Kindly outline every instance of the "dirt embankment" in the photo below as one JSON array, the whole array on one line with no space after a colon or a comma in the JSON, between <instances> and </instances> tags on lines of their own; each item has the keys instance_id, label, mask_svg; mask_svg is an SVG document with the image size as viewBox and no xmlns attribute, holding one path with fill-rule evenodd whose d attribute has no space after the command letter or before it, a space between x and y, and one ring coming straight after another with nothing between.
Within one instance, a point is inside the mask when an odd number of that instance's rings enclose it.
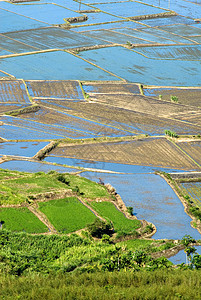
<instances>
[{"instance_id":1,"label":"dirt embankment","mask_svg":"<svg viewBox=\"0 0 201 300\"><path fill-rule=\"evenodd\" d=\"M5 113L7 115L15 116L23 114L37 112L39 109L40 111L40 106L36 104L23 108L19 109L10 111Z\"/></svg>"},{"instance_id":2,"label":"dirt embankment","mask_svg":"<svg viewBox=\"0 0 201 300\"><path fill-rule=\"evenodd\" d=\"M43 148L36 153L33 157L34 160L42 160L45 156L47 154L51 151L56 147L57 147L58 143L58 141L53 141L51 142Z\"/></svg>"}]
</instances>

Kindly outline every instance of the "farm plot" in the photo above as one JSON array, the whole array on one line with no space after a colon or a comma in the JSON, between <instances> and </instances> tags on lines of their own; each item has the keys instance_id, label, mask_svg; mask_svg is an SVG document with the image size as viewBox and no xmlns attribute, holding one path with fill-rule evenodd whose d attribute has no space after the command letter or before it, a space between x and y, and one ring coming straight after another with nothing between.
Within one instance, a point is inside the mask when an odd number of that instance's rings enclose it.
<instances>
[{"instance_id":1,"label":"farm plot","mask_svg":"<svg viewBox=\"0 0 201 300\"><path fill-rule=\"evenodd\" d=\"M64 23L64 18L78 17L83 15L76 12L60 6L50 3L39 4L37 3L25 5L14 5L10 3L6 2L1 2L0 4L0 8L5 9L17 14L20 14L25 17L33 19L37 21L43 22L47 24L60 24Z\"/></svg>"},{"instance_id":2,"label":"farm plot","mask_svg":"<svg viewBox=\"0 0 201 300\"><path fill-rule=\"evenodd\" d=\"M29 105L14 104L10 103L12 104L8 103L10 102L6 103L4 101L3 105L1 102L0 105L0 114L3 114L11 111L14 110L22 109L28 107Z\"/></svg>"},{"instance_id":3,"label":"farm plot","mask_svg":"<svg viewBox=\"0 0 201 300\"><path fill-rule=\"evenodd\" d=\"M66 135L61 135L58 128L58 130L56 130L52 129L53 132L49 132L51 128L50 126L46 126L47 131L34 128L35 127L41 128L42 125L43 125L43 130L45 125L41 124L32 122L31 122L29 127L26 123L24 128L22 125L18 125L18 121L16 117L16 122L13 126L8 120L8 123L6 124L1 125L1 127L0 136L8 140L37 140L35 141L42 140L47 140L58 139L63 138L67 136L77 138L77 134L72 131L69 131L68 134L65 132ZM2 116L1 119L2 121Z\"/></svg>"},{"instance_id":4,"label":"farm plot","mask_svg":"<svg viewBox=\"0 0 201 300\"><path fill-rule=\"evenodd\" d=\"M33 214L26 207L20 208L1 208L0 206L0 220L4 222L2 227L5 229L12 231L19 232L21 231L29 233L43 233L48 231L48 228Z\"/></svg>"},{"instance_id":5,"label":"farm plot","mask_svg":"<svg viewBox=\"0 0 201 300\"><path fill-rule=\"evenodd\" d=\"M46 172L53 171L63 173L69 172L69 173L78 171L77 170L77 169L70 168L63 166L59 166L51 164L47 164L39 162L28 161L22 160L14 160L10 161L7 161L3 163L0 164L1 169L10 170L14 170L24 172Z\"/></svg>"},{"instance_id":6,"label":"farm plot","mask_svg":"<svg viewBox=\"0 0 201 300\"><path fill-rule=\"evenodd\" d=\"M141 222L138 220L132 220L128 219L124 216L122 212L121 212L115 207L113 203L104 201L102 202L96 202L94 201L89 204L100 214L100 215L109 221L111 221L113 225L115 232L119 233L120 234L125 234L134 233L136 229L137 229L141 226Z\"/></svg>"},{"instance_id":7,"label":"farm plot","mask_svg":"<svg viewBox=\"0 0 201 300\"><path fill-rule=\"evenodd\" d=\"M108 83L100 82L83 82L82 87L83 85L83 88L86 93L105 94L130 94L139 95L140 93L139 85L133 83L107 82Z\"/></svg>"},{"instance_id":8,"label":"farm plot","mask_svg":"<svg viewBox=\"0 0 201 300\"><path fill-rule=\"evenodd\" d=\"M0 103L14 103L29 104L31 103L28 96L25 86L22 80L1 80L0 83Z\"/></svg>"},{"instance_id":9,"label":"farm plot","mask_svg":"<svg viewBox=\"0 0 201 300\"><path fill-rule=\"evenodd\" d=\"M127 142L107 143L88 144L80 145L62 145L58 147L51 152L51 155L68 157L82 159L86 159L98 161L115 162L138 165L149 166L155 166L168 168L172 168L184 170L190 170L198 168L196 164L192 162L192 161L188 156L184 156L182 152L174 145L164 138L148 138L143 140L136 140Z\"/></svg>"},{"instance_id":10,"label":"farm plot","mask_svg":"<svg viewBox=\"0 0 201 300\"><path fill-rule=\"evenodd\" d=\"M43 202L39 203L39 209L46 215L49 220L59 232L70 233L84 228L87 224L91 223L95 220L96 216L75 197L71 197L63 199L49 201L47 202Z\"/></svg>"},{"instance_id":11,"label":"farm plot","mask_svg":"<svg viewBox=\"0 0 201 300\"><path fill-rule=\"evenodd\" d=\"M84 100L84 97L80 86L78 81L65 80L57 81L51 80L53 81L39 81L35 80L37 81L26 81L26 82L30 95L35 98L43 98L66 99L75 99Z\"/></svg>"},{"instance_id":12,"label":"farm plot","mask_svg":"<svg viewBox=\"0 0 201 300\"><path fill-rule=\"evenodd\" d=\"M201 141L193 141L191 142L182 142L176 144L191 157L201 166Z\"/></svg>"},{"instance_id":13,"label":"farm plot","mask_svg":"<svg viewBox=\"0 0 201 300\"><path fill-rule=\"evenodd\" d=\"M178 97L178 102L182 104L192 106L201 107L201 100L200 102L201 96L201 89L199 89L193 88L195 89L187 88L189 89L183 88L175 88L157 87L153 87L149 86L151 87L143 87L144 95L147 96L156 97L158 100L160 95L162 100L171 101L171 97L174 96Z\"/></svg>"},{"instance_id":14,"label":"farm plot","mask_svg":"<svg viewBox=\"0 0 201 300\"><path fill-rule=\"evenodd\" d=\"M194 26L187 25L181 24L177 24L175 25L161 26L157 28L174 34L176 34L181 36L185 36L191 38L189 39L193 39L194 36L201 35L201 28L197 28Z\"/></svg>"},{"instance_id":15,"label":"farm plot","mask_svg":"<svg viewBox=\"0 0 201 300\"><path fill-rule=\"evenodd\" d=\"M94 12L96 13L91 12L89 13L87 13L88 18L83 24L83 25L87 26L95 24L98 25L102 23L112 22L116 22L120 20L121 20L121 18L117 16L114 16L114 15L101 12ZM82 24L83 23L79 23L80 26L82 26Z\"/></svg>"},{"instance_id":16,"label":"farm plot","mask_svg":"<svg viewBox=\"0 0 201 300\"><path fill-rule=\"evenodd\" d=\"M111 72L118 75L123 74L124 79L130 82L142 83L146 84L162 86L201 86L200 80L201 74L201 65L197 61L177 60L163 60L149 59L133 51L126 49L122 47L113 47L111 48L104 48L96 50L93 50L82 52L79 55L85 59L92 61L103 68L107 68ZM159 77L158 70L160 70L160 75Z\"/></svg>"},{"instance_id":17,"label":"farm plot","mask_svg":"<svg viewBox=\"0 0 201 300\"><path fill-rule=\"evenodd\" d=\"M31 157L35 155L39 150L45 147L48 143L49 142L7 142L3 143L0 143L0 154L3 155L9 155L22 156Z\"/></svg>"},{"instance_id":18,"label":"farm plot","mask_svg":"<svg viewBox=\"0 0 201 300\"><path fill-rule=\"evenodd\" d=\"M24 78L28 80L94 80L119 80L119 78L95 66L90 63L83 60L73 55L63 51L53 51L49 52L41 53L36 54L12 57L5 58L0 60L2 70L8 73L12 74L17 78Z\"/></svg>"},{"instance_id":19,"label":"farm plot","mask_svg":"<svg viewBox=\"0 0 201 300\"><path fill-rule=\"evenodd\" d=\"M192 197L194 203L200 207L201 207L201 182L185 182L181 183L181 184L184 189L185 189L186 193Z\"/></svg>"},{"instance_id":20,"label":"farm plot","mask_svg":"<svg viewBox=\"0 0 201 300\"><path fill-rule=\"evenodd\" d=\"M136 51L147 57L157 59L163 59L182 60L199 60L201 55L201 47L200 45L192 46L188 46L184 45L186 46L179 46L163 47L165 46L159 47L139 47Z\"/></svg>"},{"instance_id":21,"label":"farm plot","mask_svg":"<svg viewBox=\"0 0 201 300\"><path fill-rule=\"evenodd\" d=\"M123 99L128 98L128 95L113 95L113 101L115 98L115 103L112 102L104 106L101 102L99 103L92 103L94 102L87 103L81 102L71 103L73 102L43 100L37 101L41 107L47 107L47 110L60 110L64 114L70 115L72 118L74 115L74 120L71 122L75 122L78 117L86 121L89 120L95 124L100 126L104 126L106 130L122 130L122 135L129 134L135 135L136 134L151 134L153 135L164 134L164 132L167 128L177 132L178 133L186 133L197 134L198 130L196 126L187 125L182 122L178 121L171 120L171 125L169 119L159 117L152 108L149 107L153 114L153 115L145 113L140 113L130 110L137 107L142 110L144 109L140 105L140 103L135 105L130 102L119 101L119 107L127 107L127 109L116 107L119 99ZM103 95L107 100L111 98L111 95ZM57 119L53 118L52 123L54 123ZM30 119L30 114L26 116ZM97 128L93 127L93 132ZM62 120L62 116L61 114L60 123ZM97 102L97 98L92 98L95 99ZM163 106L160 112L162 112ZM165 113L164 109L162 113ZM169 113L166 111L166 115ZM65 121L67 123L67 117ZM108 131L108 135L111 133Z\"/></svg>"},{"instance_id":22,"label":"farm plot","mask_svg":"<svg viewBox=\"0 0 201 300\"><path fill-rule=\"evenodd\" d=\"M165 38L149 33L143 32L139 30L130 28L116 28L118 29L102 30L95 30L91 31L83 32L83 35L89 36L94 38L98 38L104 41L120 44L126 44L128 40L128 42L136 44L143 44L158 43L173 44L177 42L175 42Z\"/></svg>"},{"instance_id":23,"label":"farm plot","mask_svg":"<svg viewBox=\"0 0 201 300\"><path fill-rule=\"evenodd\" d=\"M116 16L123 17L131 17L140 15L144 15L160 13L165 12L165 11L166 10L162 9L137 2L133 2L127 1L128 2L104 3L100 4L96 4L93 6L103 11L112 14Z\"/></svg>"},{"instance_id":24,"label":"farm plot","mask_svg":"<svg viewBox=\"0 0 201 300\"><path fill-rule=\"evenodd\" d=\"M40 49L35 47L29 46L24 43L18 41L12 38L10 38L1 34L0 47L7 50L9 52L5 53L1 53L0 55L3 55L17 53L31 52L33 51L40 50Z\"/></svg>"},{"instance_id":25,"label":"farm plot","mask_svg":"<svg viewBox=\"0 0 201 300\"><path fill-rule=\"evenodd\" d=\"M63 134L67 137L71 135L83 137L111 136L120 136L130 134L126 130L119 128L115 126L110 126L110 124L102 123L98 120L88 119L90 115L85 115L84 117L71 114L72 112L58 111L58 106L55 106L55 109L51 109L43 107L39 111L35 113L23 114L21 119L23 123L29 122L29 127L33 126L41 126L41 129L49 127L50 133L57 132L61 135L63 130ZM79 103L79 107L82 102ZM22 122L19 119L18 122Z\"/></svg>"},{"instance_id":26,"label":"farm plot","mask_svg":"<svg viewBox=\"0 0 201 300\"><path fill-rule=\"evenodd\" d=\"M11 140L27 140L54 139L58 139L66 137L73 138L93 137L92 133L76 128L79 124L75 123L74 128L72 124L68 125L66 120L65 122L65 116L61 114L62 115L53 112L53 114L50 113L49 119L44 116L44 120L42 120L42 113L45 112L41 109L40 113L39 120L34 120L34 114L33 115L33 119L31 113L26 115L28 115L27 120L25 114L21 116L24 118L20 118L8 116L2 116L0 120L4 123L1 127L1 137ZM61 118L60 122L61 126L53 124L56 122L59 123L59 121L53 120L51 125L49 123L53 117L59 117ZM99 129L97 129L97 134L99 133ZM48 123L45 123L45 118Z\"/></svg>"},{"instance_id":27,"label":"farm plot","mask_svg":"<svg viewBox=\"0 0 201 300\"><path fill-rule=\"evenodd\" d=\"M176 116L174 117L179 120L180 120L196 125L198 128L198 133L200 133L201 119L201 114L200 112L196 110L196 111L183 114Z\"/></svg>"},{"instance_id":28,"label":"farm plot","mask_svg":"<svg viewBox=\"0 0 201 300\"><path fill-rule=\"evenodd\" d=\"M101 40L104 42L114 43L119 44L126 44L127 42L128 41L133 44L150 44L151 42L151 41L127 35L116 32L111 31L113 30L109 30L103 29L105 30L97 30L82 32L82 33L84 36L96 38Z\"/></svg>"},{"instance_id":29,"label":"farm plot","mask_svg":"<svg viewBox=\"0 0 201 300\"><path fill-rule=\"evenodd\" d=\"M193 3L192 1L186 2L188 1L177 1L171 2L170 8L169 6L169 2L165 1L164 0L162 6L167 9L171 8L171 10L172 10L183 16L185 16L193 19L201 17L200 16L201 12L201 8L199 4L197 3ZM157 5L160 3L156 0L146 0L146 3L152 5Z\"/></svg>"},{"instance_id":30,"label":"farm plot","mask_svg":"<svg viewBox=\"0 0 201 300\"><path fill-rule=\"evenodd\" d=\"M36 49L62 49L77 47L83 47L96 45L101 44L107 44L106 42L102 42L94 38L83 36L79 33L72 32L72 31L54 27L50 27L46 28L41 28L37 29L18 32L9 32L4 35L9 38L24 44L28 47L34 47L35 49L30 51L36 51Z\"/></svg>"},{"instance_id":31,"label":"farm plot","mask_svg":"<svg viewBox=\"0 0 201 300\"><path fill-rule=\"evenodd\" d=\"M14 31L19 31L21 30L32 29L47 26L48 26L48 24L29 18L26 17L19 14L14 13L3 9L0 6L0 14L1 24L0 33L4 33ZM4 2L1 2L1 6L2 4Z\"/></svg>"},{"instance_id":32,"label":"farm plot","mask_svg":"<svg viewBox=\"0 0 201 300\"><path fill-rule=\"evenodd\" d=\"M140 22L144 24L152 27L159 26L169 25L186 24L194 24L194 21L190 20L192 19L186 18L178 15L176 16L172 16L165 18L157 18L153 19L141 20Z\"/></svg>"},{"instance_id":33,"label":"farm plot","mask_svg":"<svg viewBox=\"0 0 201 300\"><path fill-rule=\"evenodd\" d=\"M2 192L0 195L1 205L19 204L25 202L26 202L28 196L32 197L36 197L38 194L42 194L47 192L51 192L56 194L58 192L65 192L68 188L68 186L61 182L54 176L38 173L34 174L29 174L25 177L18 178L14 178L3 180L0 185L0 189Z\"/></svg>"},{"instance_id":34,"label":"farm plot","mask_svg":"<svg viewBox=\"0 0 201 300\"><path fill-rule=\"evenodd\" d=\"M166 31L162 30L163 29L154 28L151 27L147 28L148 27L140 29L141 32L147 34L151 34L160 37L164 38L169 39L171 45L171 41L173 41L179 44L181 43L184 44L191 44L195 43L191 39L187 37L183 37L179 35ZM196 41L195 44L197 44Z\"/></svg>"},{"instance_id":35,"label":"farm plot","mask_svg":"<svg viewBox=\"0 0 201 300\"><path fill-rule=\"evenodd\" d=\"M150 97L146 97L138 95L132 95L126 94L128 95L121 94L115 95L117 94L103 94L105 93L93 94L89 93L90 96L90 100L109 105L130 110L137 112L153 115L164 118L167 117L173 117L178 115L194 113L196 112L200 114L201 110L197 109L194 106L193 108L178 104L173 103L169 103L165 101L161 101L154 99Z\"/></svg>"}]
</instances>

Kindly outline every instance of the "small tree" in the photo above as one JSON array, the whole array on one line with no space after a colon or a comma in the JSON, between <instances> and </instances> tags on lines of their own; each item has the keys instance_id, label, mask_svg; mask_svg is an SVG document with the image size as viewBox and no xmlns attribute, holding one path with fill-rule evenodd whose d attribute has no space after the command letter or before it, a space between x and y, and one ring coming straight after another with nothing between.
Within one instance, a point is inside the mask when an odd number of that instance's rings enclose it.
<instances>
[{"instance_id":1,"label":"small tree","mask_svg":"<svg viewBox=\"0 0 201 300\"><path fill-rule=\"evenodd\" d=\"M112 225L103 221L98 218L96 218L94 222L90 224L87 225L87 228L89 232L93 237L102 238L103 235L105 234L110 235L112 231Z\"/></svg>"}]
</instances>

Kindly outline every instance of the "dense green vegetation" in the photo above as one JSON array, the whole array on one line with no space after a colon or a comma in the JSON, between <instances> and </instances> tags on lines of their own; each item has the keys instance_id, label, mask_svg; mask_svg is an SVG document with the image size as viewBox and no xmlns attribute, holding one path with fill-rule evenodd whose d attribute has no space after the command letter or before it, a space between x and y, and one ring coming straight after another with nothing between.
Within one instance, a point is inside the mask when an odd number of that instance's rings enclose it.
<instances>
[{"instance_id":1,"label":"dense green vegetation","mask_svg":"<svg viewBox=\"0 0 201 300\"><path fill-rule=\"evenodd\" d=\"M93 222L96 218L94 214L86 207L75 197L68 197L68 198L56 200L52 200L47 202L39 202L39 209L46 215L49 220L59 232L70 233L83 228L89 223Z\"/></svg>"},{"instance_id":2,"label":"dense green vegetation","mask_svg":"<svg viewBox=\"0 0 201 300\"><path fill-rule=\"evenodd\" d=\"M40 300L47 299L51 300L60 299L75 299L104 300L113 299L117 300L128 299L184 299L188 300L193 299L197 300L201 299L201 273L197 270L167 270L161 269L153 272L147 272L143 270L138 272L127 272L123 271L110 273L112 272L81 274L65 274L42 276L31 275L24 277L8 277L0 276L0 281L1 299L11 300L16 299L35 299Z\"/></svg>"},{"instance_id":3,"label":"dense green vegetation","mask_svg":"<svg viewBox=\"0 0 201 300\"><path fill-rule=\"evenodd\" d=\"M0 220L3 220L3 228L13 231L19 232L22 231L29 233L38 233L47 232L48 228L32 213L25 207L15 208L9 207L11 208L0 208Z\"/></svg>"},{"instance_id":4,"label":"dense green vegetation","mask_svg":"<svg viewBox=\"0 0 201 300\"><path fill-rule=\"evenodd\" d=\"M126 235L128 234L132 234L136 235L136 229L140 227L141 224L139 220L132 220L128 219L115 207L113 203L104 201L102 202L95 202L95 201L91 203L92 207L103 217L107 220L112 222L115 232L117 232L119 237L120 236Z\"/></svg>"}]
</instances>

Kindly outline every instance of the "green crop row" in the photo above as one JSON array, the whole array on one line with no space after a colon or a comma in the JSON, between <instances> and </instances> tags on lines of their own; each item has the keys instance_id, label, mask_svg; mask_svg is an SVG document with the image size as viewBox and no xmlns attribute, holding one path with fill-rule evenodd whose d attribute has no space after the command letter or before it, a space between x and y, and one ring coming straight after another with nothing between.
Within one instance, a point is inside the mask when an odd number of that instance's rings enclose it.
<instances>
[{"instance_id":1,"label":"green crop row","mask_svg":"<svg viewBox=\"0 0 201 300\"><path fill-rule=\"evenodd\" d=\"M93 222L96 218L94 214L77 199L74 197L69 197L64 199L54 200L46 202L39 202L39 209L46 215L49 220L59 232L70 233L83 228L89 223Z\"/></svg>"},{"instance_id":2,"label":"green crop row","mask_svg":"<svg viewBox=\"0 0 201 300\"><path fill-rule=\"evenodd\" d=\"M109 221L111 221L114 228L115 232L117 232L119 236L123 235L132 234L136 234L136 229L138 229L141 225L140 221L139 220L135 220L127 219L123 214L123 213L118 210L113 203L105 201L101 202L95 202L95 201L91 203L91 205L101 216Z\"/></svg>"}]
</instances>

